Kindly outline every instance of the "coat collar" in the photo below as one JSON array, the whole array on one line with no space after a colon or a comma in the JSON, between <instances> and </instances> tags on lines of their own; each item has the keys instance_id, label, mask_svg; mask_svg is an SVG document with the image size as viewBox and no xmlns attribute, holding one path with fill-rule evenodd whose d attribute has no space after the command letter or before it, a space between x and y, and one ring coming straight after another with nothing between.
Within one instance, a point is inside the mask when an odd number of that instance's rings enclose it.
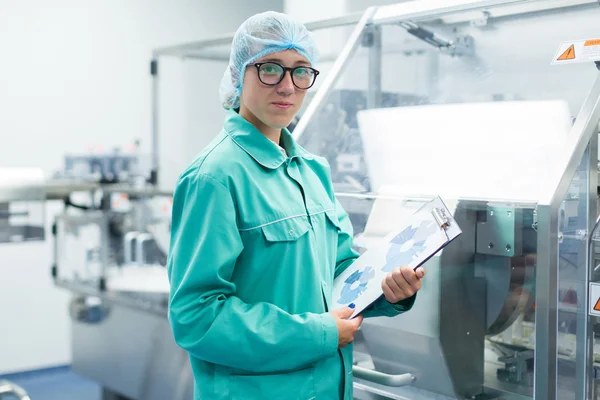
<instances>
[{"instance_id":1,"label":"coat collar","mask_svg":"<svg viewBox=\"0 0 600 400\"><path fill-rule=\"evenodd\" d=\"M282 165L287 159L278 146L261 133L258 129L234 110L228 110L224 126L224 130L232 139L235 143L245 151L257 162L266 168L275 169ZM296 142L288 129L284 128L281 132L281 143L289 158L300 157L307 159L314 159L312 155L298 144Z\"/></svg>"}]
</instances>

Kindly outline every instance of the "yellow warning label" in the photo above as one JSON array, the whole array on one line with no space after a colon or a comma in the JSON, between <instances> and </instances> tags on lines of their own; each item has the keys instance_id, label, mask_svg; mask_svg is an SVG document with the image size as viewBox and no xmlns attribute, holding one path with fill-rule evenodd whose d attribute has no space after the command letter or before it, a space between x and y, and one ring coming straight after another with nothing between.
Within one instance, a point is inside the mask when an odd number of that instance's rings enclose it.
<instances>
[{"instance_id":1,"label":"yellow warning label","mask_svg":"<svg viewBox=\"0 0 600 400\"><path fill-rule=\"evenodd\" d=\"M575 59L575 49L574 45L571 45L568 49L561 54L557 59L559 61L567 60L571 60Z\"/></svg>"},{"instance_id":2,"label":"yellow warning label","mask_svg":"<svg viewBox=\"0 0 600 400\"><path fill-rule=\"evenodd\" d=\"M589 282L589 303L588 308L589 306L588 313L589 315L600 316L600 282Z\"/></svg>"},{"instance_id":3,"label":"yellow warning label","mask_svg":"<svg viewBox=\"0 0 600 400\"><path fill-rule=\"evenodd\" d=\"M551 64L554 65L558 65L578 63L600 62L600 38L596 37L591 39L573 40L565 41L560 44L553 56Z\"/></svg>"}]
</instances>

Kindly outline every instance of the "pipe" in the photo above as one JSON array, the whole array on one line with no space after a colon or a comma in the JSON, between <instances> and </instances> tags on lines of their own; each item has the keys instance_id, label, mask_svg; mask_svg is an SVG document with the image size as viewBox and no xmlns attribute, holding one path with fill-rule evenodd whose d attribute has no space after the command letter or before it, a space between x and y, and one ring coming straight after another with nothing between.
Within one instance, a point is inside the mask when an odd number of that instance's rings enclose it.
<instances>
[{"instance_id":1,"label":"pipe","mask_svg":"<svg viewBox=\"0 0 600 400\"><path fill-rule=\"evenodd\" d=\"M353 374L355 378L361 379L386 386L393 387L399 387L409 385L413 383L417 378L413 375L408 373L396 375L392 375L379 372L374 370L368 369L354 365L352 369Z\"/></svg>"},{"instance_id":2,"label":"pipe","mask_svg":"<svg viewBox=\"0 0 600 400\"><path fill-rule=\"evenodd\" d=\"M141 233L136 231L132 231L124 234L124 255L123 262L125 265L129 264L133 262L132 249L133 251L133 244L136 239ZM136 252L136 258L140 256Z\"/></svg>"},{"instance_id":3,"label":"pipe","mask_svg":"<svg viewBox=\"0 0 600 400\"><path fill-rule=\"evenodd\" d=\"M136 246L136 260L139 265L144 265L146 261L145 258L144 244L149 241L153 239L152 235L148 233L142 233L137 237Z\"/></svg>"},{"instance_id":4,"label":"pipe","mask_svg":"<svg viewBox=\"0 0 600 400\"><path fill-rule=\"evenodd\" d=\"M0 380L0 399L5 396L10 395L17 398L17 400L31 400L25 390L19 386L9 381L5 380Z\"/></svg>"}]
</instances>

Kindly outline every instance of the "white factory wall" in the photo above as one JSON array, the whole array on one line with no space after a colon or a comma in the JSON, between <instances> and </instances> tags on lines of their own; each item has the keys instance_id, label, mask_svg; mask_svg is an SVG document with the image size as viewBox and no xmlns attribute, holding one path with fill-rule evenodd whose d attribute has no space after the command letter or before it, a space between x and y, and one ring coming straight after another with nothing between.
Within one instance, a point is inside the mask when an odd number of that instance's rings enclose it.
<instances>
[{"instance_id":1,"label":"white factory wall","mask_svg":"<svg viewBox=\"0 0 600 400\"><path fill-rule=\"evenodd\" d=\"M144 150L148 151L150 142L150 87L149 62L152 49L234 31L241 22L253 13L270 9L282 11L282 0L261 0L249 2L230 0L213 1L177 0L110 0L96 1L56 0L0 0L0 47L2 51L2 65L0 69L0 166L40 166L49 174L61 167L64 153L86 153L90 147L95 151L127 146L139 138ZM54 287L50 278L51 236L48 230L48 240L40 243L0 245L0 374L70 363L70 336L67 310L68 294ZM223 72L207 77L197 77L198 86L186 87L186 69L179 61L165 60L161 65L161 143L162 176L168 188L185 164L216 131L223 119L214 85ZM205 131L187 115L205 103L190 105L185 102L190 95L212 104L215 111L201 121L212 128ZM48 228L52 216L61 209L60 204L48 203Z\"/></svg>"}]
</instances>

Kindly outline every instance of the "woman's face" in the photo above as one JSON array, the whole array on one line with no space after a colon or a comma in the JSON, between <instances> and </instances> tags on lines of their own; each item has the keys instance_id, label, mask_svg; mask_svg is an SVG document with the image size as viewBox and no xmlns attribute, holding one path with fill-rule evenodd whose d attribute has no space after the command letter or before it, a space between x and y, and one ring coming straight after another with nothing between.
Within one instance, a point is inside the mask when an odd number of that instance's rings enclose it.
<instances>
[{"instance_id":1,"label":"woman's face","mask_svg":"<svg viewBox=\"0 0 600 400\"><path fill-rule=\"evenodd\" d=\"M285 72L283 79L278 85L270 86L262 83L258 76L257 68L250 64L246 69L240 102L240 114L247 118L260 130L265 127L278 130L288 126L301 106L307 90L298 89L293 83L289 71ZM304 57L294 50L287 50L271 54L256 61L255 63L274 62L286 67L310 66L309 61ZM269 68L263 78L268 77Z\"/></svg>"}]
</instances>

